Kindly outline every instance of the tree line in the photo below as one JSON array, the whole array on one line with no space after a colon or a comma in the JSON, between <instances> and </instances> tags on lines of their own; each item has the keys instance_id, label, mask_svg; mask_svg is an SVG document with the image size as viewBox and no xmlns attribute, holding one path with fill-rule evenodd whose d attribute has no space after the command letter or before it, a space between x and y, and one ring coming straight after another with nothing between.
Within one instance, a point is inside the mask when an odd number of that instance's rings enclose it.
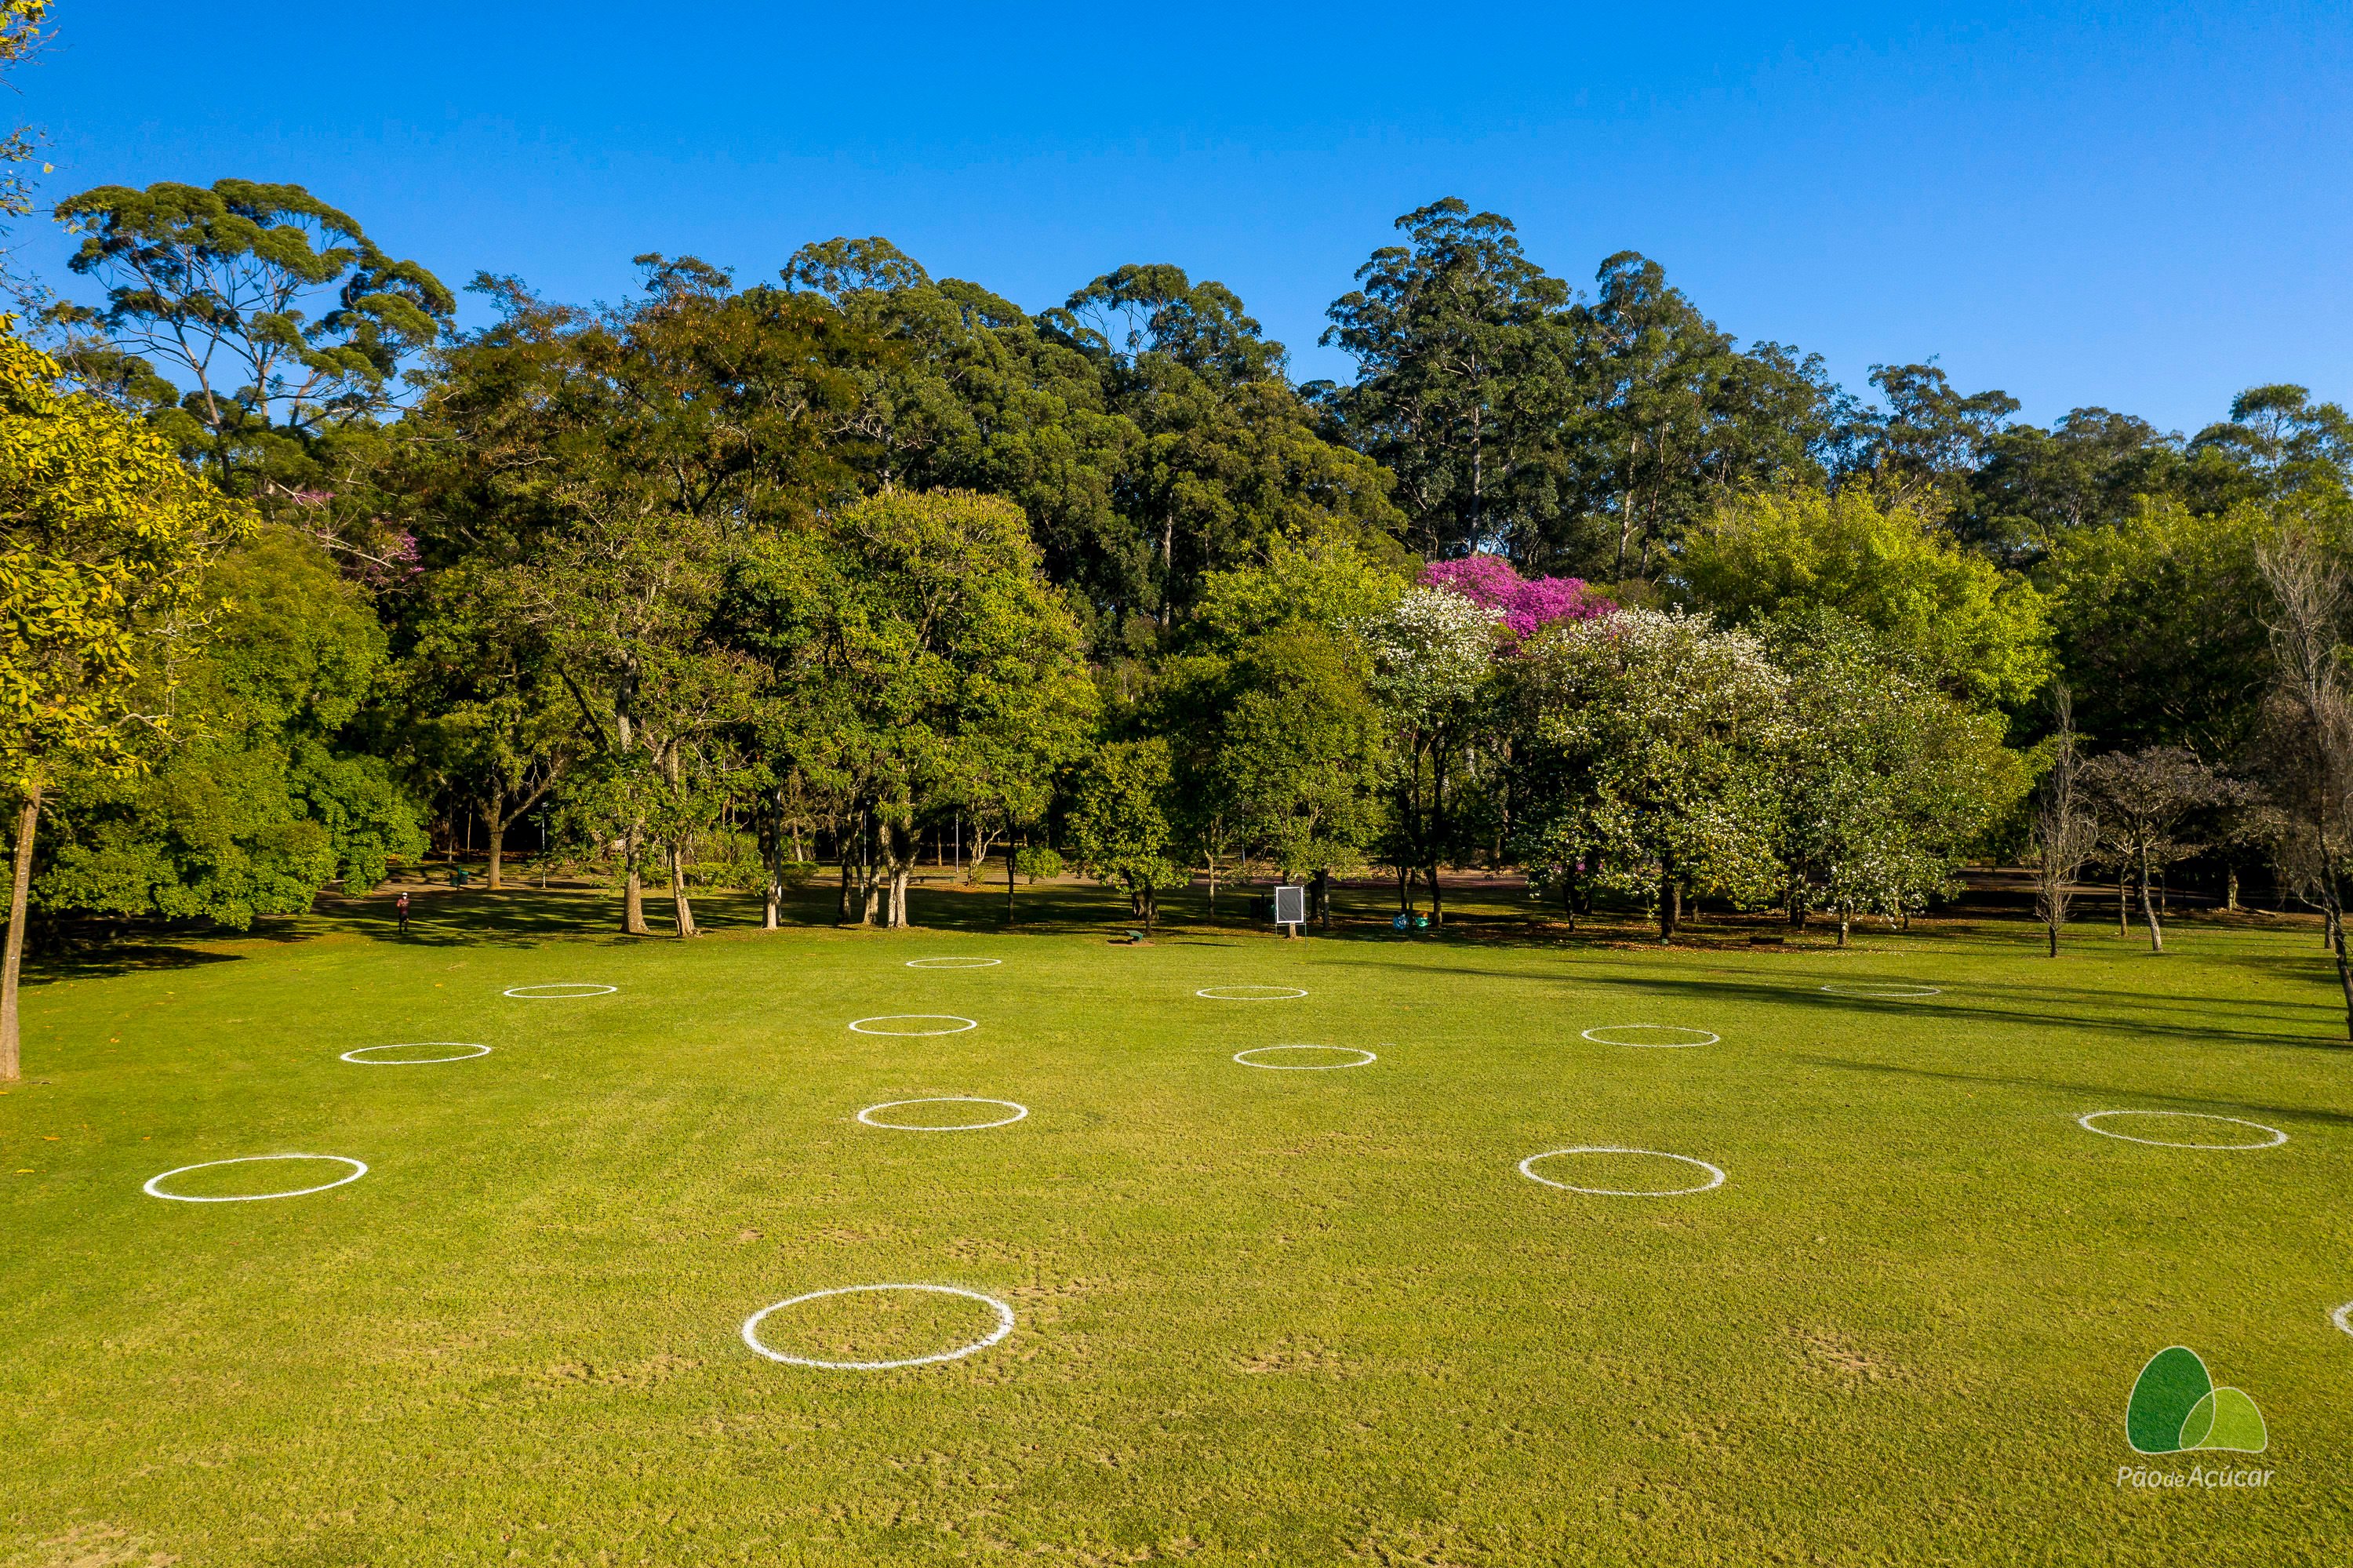
<instances>
[{"instance_id":1,"label":"tree line","mask_svg":"<svg viewBox=\"0 0 2353 1568\"><path fill-rule=\"evenodd\" d=\"M2353 419L2299 387L2255 387L2194 436L2095 408L2035 428L2000 390L1961 391L1933 364L1880 365L1859 397L1797 347L1725 333L1643 256L1610 256L1581 291L1525 256L1508 219L1448 198L1404 216L1329 311L1354 380L1303 383L1232 291L1165 263L1122 266L1035 313L869 238L812 241L753 281L693 257L642 256L634 295L596 307L545 300L517 277L475 277L488 324L461 332L452 290L301 186L228 180L87 190L55 206L79 249L0 344L0 480L10 496L0 727L19 812L8 987L28 914L248 922L375 884L457 812L485 825L496 886L505 836L528 815L554 850L610 872L624 930L694 933L698 885L760 889L771 926L827 848L842 920L901 926L919 845L951 823L1013 877L1016 842L1125 889L1142 923L1188 878L1393 873L1400 907L1442 922L1447 866L1514 866L1570 922L1603 899L1641 906L1667 940L1697 897L1831 919L1906 918L1989 853L2030 859L2053 948L2084 867L2112 869L2163 939L2149 889L2186 856L2271 872L2324 912L2353 1012L2340 919L2353 746L2342 668Z\"/></svg>"}]
</instances>

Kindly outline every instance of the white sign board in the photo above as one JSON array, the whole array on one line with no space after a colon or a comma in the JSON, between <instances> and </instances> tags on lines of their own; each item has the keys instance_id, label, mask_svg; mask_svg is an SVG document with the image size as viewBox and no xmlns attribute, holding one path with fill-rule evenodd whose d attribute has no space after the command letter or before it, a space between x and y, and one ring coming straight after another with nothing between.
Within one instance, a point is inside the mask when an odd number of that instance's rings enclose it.
<instances>
[{"instance_id":1,"label":"white sign board","mask_svg":"<svg viewBox=\"0 0 2353 1568\"><path fill-rule=\"evenodd\" d=\"M1306 888L1299 885L1279 885L1274 889L1275 907L1274 920L1277 925L1300 926L1306 922Z\"/></svg>"}]
</instances>

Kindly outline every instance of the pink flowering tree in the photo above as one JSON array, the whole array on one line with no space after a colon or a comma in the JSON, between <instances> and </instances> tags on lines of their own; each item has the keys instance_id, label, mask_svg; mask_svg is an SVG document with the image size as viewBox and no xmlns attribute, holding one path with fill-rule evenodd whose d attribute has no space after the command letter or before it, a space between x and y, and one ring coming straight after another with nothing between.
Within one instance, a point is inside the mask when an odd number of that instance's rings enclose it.
<instances>
[{"instance_id":1,"label":"pink flowering tree","mask_svg":"<svg viewBox=\"0 0 2353 1568\"><path fill-rule=\"evenodd\" d=\"M1430 563L1423 568L1419 580L1421 586L1449 590L1498 613L1513 646L1544 627L1563 620L1587 620L1609 613L1617 608L1610 600L1594 592L1581 578L1549 577L1525 579L1505 558L1489 553Z\"/></svg>"}]
</instances>

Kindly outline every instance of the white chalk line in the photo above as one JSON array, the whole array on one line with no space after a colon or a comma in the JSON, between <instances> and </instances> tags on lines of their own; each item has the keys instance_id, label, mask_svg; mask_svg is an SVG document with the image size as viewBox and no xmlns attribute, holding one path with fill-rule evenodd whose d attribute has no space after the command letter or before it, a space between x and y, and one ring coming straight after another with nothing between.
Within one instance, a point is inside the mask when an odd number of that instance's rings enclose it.
<instances>
[{"instance_id":1,"label":"white chalk line","mask_svg":"<svg viewBox=\"0 0 2353 1568\"><path fill-rule=\"evenodd\" d=\"M2330 1315L2331 1320L2337 1328L2349 1335L2353 1335L2353 1302L2348 1302L2335 1308Z\"/></svg>"},{"instance_id":2,"label":"white chalk line","mask_svg":"<svg viewBox=\"0 0 2353 1568\"><path fill-rule=\"evenodd\" d=\"M866 1107L857 1114L857 1120L869 1126L896 1130L932 1131L975 1130L1008 1125L1024 1119L1029 1113L1029 1108L1017 1102L986 1097L959 1096L925 1097L882 1103ZM994 1120L945 1125L926 1125L896 1123L874 1119L873 1113L892 1108L934 1104L946 1105L970 1104L1003 1107L1010 1109L1015 1114Z\"/></svg>"},{"instance_id":3,"label":"white chalk line","mask_svg":"<svg viewBox=\"0 0 2353 1568\"><path fill-rule=\"evenodd\" d=\"M2076 1117L2077 1125L2103 1136L2150 1146L2221 1151L2250 1150L2276 1147L2288 1141L2288 1135L2280 1129L2242 1118L2211 1114L2159 1110L2106 1110ZM2221 1122L2250 1128L2271 1135L2263 1142L2230 1144L2185 1143L2137 1137L2092 1125L2100 1118L2117 1117L2158 1117Z\"/></svg>"},{"instance_id":4,"label":"white chalk line","mask_svg":"<svg viewBox=\"0 0 2353 1568\"><path fill-rule=\"evenodd\" d=\"M618 987L590 982L548 982L506 989L501 994L512 998L529 1000L565 1000L615 993Z\"/></svg>"},{"instance_id":5,"label":"white chalk line","mask_svg":"<svg viewBox=\"0 0 2353 1568\"><path fill-rule=\"evenodd\" d=\"M1249 1049L1234 1054L1231 1060L1243 1065L1270 1070L1331 1070L1351 1068L1370 1065L1379 1059L1375 1053L1360 1048L1317 1044L1280 1044ZM1358 1060L1337 1062L1271 1063L1250 1060L1255 1056L1272 1052L1322 1052L1353 1054Z\"/></svg>"},{"instance_id":6,"label":"white chalk line","mask_svg":"<svg viewBox=\"0 0 2353 1568\"><path fill-rule=\"evenodd\" d=\"M1004 960L997 959L942 957L914 959L906 961L905 967L919 969L969 969L1000 965Z\"/></svg>"},{"instance_id":7,"label":"white chalk line","mask_svg":"<svg viewBox=\"0 0 2353 1568\"><path fill-rule=\"evenodd\" d=\"M848 1026L850 1031L868 1034L898 1037L914 1037L952 1034L978 1028L978 1022L956 1015L909 1014L905 1015L878 1015L851 1022ZM949 1020L957 1024L955 1028L898 1030L865 1028L867 1024L918 1021L923 1020Z\"/></svg>"},{"instance_id":8,"label":"white chalk line","mask_svg":"<svg viewBox=\"0 0 2353 1568\"><path fill-rule=\"evenodd\" d=\"M1720 1043L1721 1036L1708 1031L1684 1026L1636 1023L1601 1027L1581 1031L1582 1038L1595 1043L1633 1048L1694 1048ZM1704 1039L1679 1041L1626 1041L1601 1038L1606 1033L1620 1033L1638 1031L1651 1031L1704 1035Z\"/></svg>"},{"instance_id":9,"label":"white chalk line","mask_svg":"<svg viewBox=\"0 0 2353 1568\"><path fill-rule=\"evenodd\" d=\"M176 1168L151 1178L142 1188L148 1195L170 1201L198 1202L223 1202L269 1200L303 1195L329 1190L360 1179L369 1169L365 1163L349 1157L299 1153L286 1153L206 1161ZM158 1184L173 1176L204 1169L227 1165L289 1160L314 1160L345 1164L353 1168L351 1173L328 1183L280 1192L214 1196L193 1196L162 1191Z\"/></svg>"},{"instance_id":10,"label":"white chalk line","mask_svg":"<svg viewBox=\"0 0 2353 1568\"><path fill-rule=\"evenodd\" d=\"M1009 1334L1016 1323L1012 1308L1002 1301L980 1292L957 1287L934 1284L880 1284L835 1287L812 1292L771 1304L745 1319L741 1331L743 1340L754 1353L781 1363L828 1370L878 1371L918 1366L956 1360L997 1344ZM892 1291L927 1292L965 1298L987 1305L997 1316L997 1326L986 1336L957 1348L927 1356L877 1361L837 1361L792 1355L768 1348L758 1339L758 1326L772 1313L810 1301L846 1295Z\"/></svg>"},{"instance_id":11,"label":"white chalk line","mask_svg":"<svg viewBox=\"0 0 2353 1568\"><path fill-rule=\"evenodd\" d=\"M1216 986L1198 990L1194 994L1198 997L1209 1000L1245 1001L1261 1001L1303 998L1310 993L1304 989L1285 986L1237 984ZM1274 994L1250 996L1225 994L1239 991L1261 991Z\"/></svg>"},{"instance_id":12,"label":"white chalk line","mask_svg":"<svg viewBox=\"0 0 2353 1568\"><path fill-rule=\"evenodd\" d=\"M1520 1172L1533 1181L1566 1191L1596 1195L1658 1197L1691 1194L1711 1190L1724 1183L1727 1177L1721 1168L1695 1158L1662 1151L1612 1146L1579 1146L1546 1151L1530 1156L1518 1163ZM1573 1185L1544 1176L1530 1169L1535 1162L1558 1156L1576 1154L1615 1154L1648 1156L1681 1161L1709 1172L1709 1180L1695 1187L1651 1191L1589 1188Z\"/></svg>"},{"instance_id":13,"label":"white chalk line","mask_svg":"<svg viewBox=\"0 0 2353 1568\"><path fill-rule=\"evenodd\" d=\"M424 1065L472 1059L491 1054L491 1048L486 1044L447 1042L415 1042L366 1046L342 1054L338 1060L362 1065ZM461 1054L421 1058L380 1059L371 1056L368 1053L417 1048L428 1046L458 1046Z\"/></svg>"}]
</instances>

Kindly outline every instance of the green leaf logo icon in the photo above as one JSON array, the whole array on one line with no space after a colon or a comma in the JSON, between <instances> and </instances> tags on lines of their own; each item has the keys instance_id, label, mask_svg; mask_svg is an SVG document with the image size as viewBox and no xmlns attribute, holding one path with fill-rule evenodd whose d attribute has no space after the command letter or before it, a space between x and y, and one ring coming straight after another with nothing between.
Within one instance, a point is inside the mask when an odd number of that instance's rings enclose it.
<instances>
[{"instance_id":1,"label":"green leaf logo icon","mask_svg":"<svg viewBox=\"0 0 2353 1568\"><path fill-rule=\"evenodd\" d=\"M2134 1385L2126 1412L2126 1438L2137 1453L2160 1455L2192 1450L2223 1450L2260 1453L2267 1447L2267 1434L2260 1411L2249 1395L2234 1388L2215 1386L2202 1360L2188 1347L2173 1346L2158 1352L2144 1366Z\"/></svg>"}]
</instances>

